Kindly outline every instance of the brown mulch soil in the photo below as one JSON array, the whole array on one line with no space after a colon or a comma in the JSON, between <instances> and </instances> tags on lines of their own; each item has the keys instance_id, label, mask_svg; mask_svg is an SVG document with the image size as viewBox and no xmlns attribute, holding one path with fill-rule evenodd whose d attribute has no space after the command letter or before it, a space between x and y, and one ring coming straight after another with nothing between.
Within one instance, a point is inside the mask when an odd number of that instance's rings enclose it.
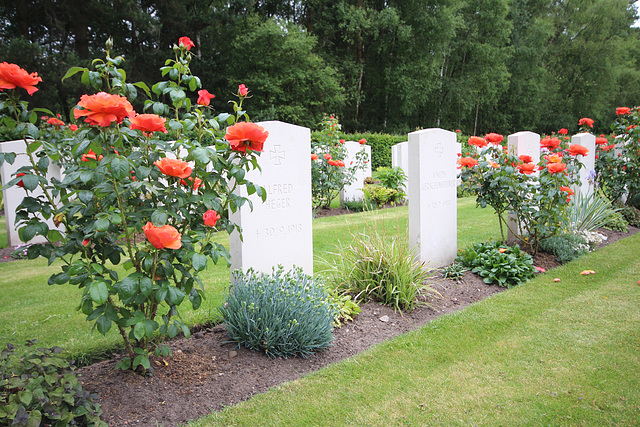
<instances>
[{"instance_id":1,"label":"brown mulch soil","mask_svg":"<svg viewBox=\"0 0 640 427\"><path fill-rule=\"evenodd\" d=\"M386 306L374 303L361 304L362 311L354 321L334 330L334 340L331 346L309 358L296 357L287 359L277 358L272 359L261 353L253 352L229 342L223 324L195 332L190 339L176 339L169 343L174 357L153 359L153 376L142 376L129 371L125 372L113 369L121 356L81 368L76 371L85 390L98 394L103 414L102 418L110 426L153 425L176 426L247 399L255 394L264 392L276 385L299 378L303 375L357 354L376 344L417 328L440 316L461 309L505 289L497 286L485 284L482 279L470 272L466 272L462 282L438 279L431 284L442 297L426 299L433 307L421 307L403 315ZM549 270L559 265L554 258L546 254L538 254L534 259L535 265ZM638 228L631 227L628 233L598 230L608 237L605 245L638 232ZM0 251L0 261L5 259Z\"/></svg>"}]
</instances>

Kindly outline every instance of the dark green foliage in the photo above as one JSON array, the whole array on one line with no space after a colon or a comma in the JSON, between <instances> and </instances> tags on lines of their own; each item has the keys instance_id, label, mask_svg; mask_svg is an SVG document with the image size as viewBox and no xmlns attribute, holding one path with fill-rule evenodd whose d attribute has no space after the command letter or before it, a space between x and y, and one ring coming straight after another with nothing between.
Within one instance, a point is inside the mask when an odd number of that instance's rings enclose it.
<instances>
[{"instance_id":1,"label":"dark green foliage","mask_svg":"<svg viewBox=\"0 0 640 427\"><path fill-rule=\"evenodd\" d=\"M70 425L95 426L107 426L99 419L102 412L99 404L92 402L98 397L83 390L74 373L72 365L60 355L62 349L58 347L48 348L33 348L34 342L29 342L27 348L20 351L10 343L0 354L0 425L32 426L45 425L65 426Z\"/></svg>"},{"instance_id":2,"label":"dark green foliage","mask_svg":"<svg viewBox=\"0 0 640 427\"><path fill-rule=\"evenodd\" d=\"M622 214L616 211L610 218L608 222L604 226L604 228L616 231L624 232L628 232L628 225L629 225Z\"/></svg>"},{"instance_id":3,"label":"dark green foliage","mask_svg":"<svg viewBox=\"0 0 640 427\"><path fill-rule=\"evenodd\" d=\"M629 225L635 227L640 227L640 211L636 207L625 205L616 206L619 210L619 212L624 218Z\"/></svg>"},{"instance_id":4,"label":"dark green foliage","mask_svg":"<svg viewBox=\"0 0 640 427\"><path fill-rule=\"evenodd\" d=\"M463 279L464 273L469 270L461 262L455 262L451 264L442 268L441 270L441 274L443 278L448 279L455 280L453 281L459 282Z\"/></svg>"},{"instance_id":5,"label":"dark green foliage","mask_svg":"<svg viewBox=\"0 0 640 427\"><path fill-rule=\"evenodd\" d=\"M472 248L467 250L462 250L456 258L456 262L460 263L482 277L485 283L490 284L494 283L506 287L510 287L524 282L534 276L535 272L532 257L528 254L520 249L518 245L510 246L506 246L496 242L475 243Z\"/></svg>"},{"instance_id":6,"label":"dark green foliage","mask_svg":"<svg viewBox=\"0 0 640 427\"><path fill-rule=\"evenodd\" d=\"M371 160L372 170L375 170L379 167L391 167L392 163L391 146L408 140L406 135L393 135L381 133L357 133L355 134L344 134L343 137L347 140L358 141L364 138L371 147Z\"/></svg>"},{"instance_id":7,"label":"dark green foliage","mask_svg":"<svg viewBox=\"0 0 640 427\"><path fill-rule=\"evenodd\" d=\"M346 200L342 202L342 206L350 211L355 212L361 212L368 211L376 209L376 206L368 200L359 201L361 200L356 200L350 201Z\"/></svg>"},{"instance_id":8,"label":"dark green foliage","mask_svg":"<svg viewBox=\"0 0 640 427\"><path fill-rule=\"evenodd\" d=\"M541 251L554 255L555 259L559 262L564 264L580 257L589 252L589 244L583 237L570 233L563 233L545 239L541 241L539 247Z\"/></svg>"},{"instance_id":9,"label":"dark green foliage","mask_svg":"<svg viewBox=\"0 0 640 427\"><path fill-rule=\"evenodd\" d=\"M407 179L407 176L403 170L399 167L392 168L390 167L378 167L373 174L373 179L378 182L384 187L402 192L405 183Z\"/></svg>"},{"instance_id":10,"label":"dark green foliage","mask_svg":"<svg viewBox=\"0 0 640 427\"><path fill-rule=\"evenodd\" d=\"M286 273L280 268L269 275L251 270L245 274L237 271L233 274L232 286L224 304L220 309L221 315L227 326L227 334L233 341L254 351L263 351L270 357L289 357L299 354L305 357L329 345L333 338L331 331L335 315L334 308L328 300L327 292L322 285L298 269Z\"/></svg>"}]
</instances>

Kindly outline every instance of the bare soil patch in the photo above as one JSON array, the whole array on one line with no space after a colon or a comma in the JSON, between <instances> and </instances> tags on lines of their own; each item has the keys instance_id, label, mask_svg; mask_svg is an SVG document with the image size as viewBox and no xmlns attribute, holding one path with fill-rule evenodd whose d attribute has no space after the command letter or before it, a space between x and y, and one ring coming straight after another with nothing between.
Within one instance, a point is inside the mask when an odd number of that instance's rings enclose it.
<instances>
[{"instance_id":1,"label":"bare soil patch","mask_svg":"<svg viewBox=\"0 0 640 427\"><path fill-rule=\"evenodd\" d=\"M331 346L309 358L272 359L263 354L236 347L226 336L224 324L197 331L190 339L178 339L169 343L174 357L152 360L154 369L151 377L128 372L118 371L113 368L121 356L78 369L79 379L86 390L99 395L99 402L104 412L102 419L111 426L152 425L176 426L247 399L255 394L264 392L276 385L299 378L304 375L357 354L376 344L417 328L440 316L463 308L506 289L484 283L481 278L468 271L460 283L450 280L437 280L432 284L442 298L427 300L433 307L421 307L403 315L386 306L374 303L361 304L362 311L354 321L334 330L334 340ZM551 255L539 253L534 259L535 265L549 270L559 265ZM631 227L628 233L599 230L608 237L605 245L640 231Z\"/></svg>"}]
</instances>

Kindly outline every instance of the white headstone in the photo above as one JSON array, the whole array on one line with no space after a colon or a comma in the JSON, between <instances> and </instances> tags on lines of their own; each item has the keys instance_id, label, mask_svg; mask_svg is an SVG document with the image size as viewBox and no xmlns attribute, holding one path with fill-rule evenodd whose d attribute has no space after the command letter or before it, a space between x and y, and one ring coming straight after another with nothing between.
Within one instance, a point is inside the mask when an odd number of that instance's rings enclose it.
<instances>
[{"instance_id":1,"label":"white headstone","mask_svg":"<svg viewBox=\"0 0 640 427\"><path fill-rule=\"evenodd\" d=\"M269 134L258 162L262 170L252 170L245 175L248 180L265 188L267 199L264 203L254 194L249 197L253 204L253 210L246 204L230 215L230 219L242 227L242 241L237 231L230 234L231 271L238 270L245 272L250 268L266 273L271 273L273 267L282 265L287 271L294 266L302 268L306 274L313 274L312 209L311 178L311 164L309 157L311 152L310 129L277 121L259 123ZM247 198L246 190L242 189L239 194Z\"/></svg>"},{"instance_id":2,"label":"white headstone","mask_svg":"<svg viewBox=\"0 0 640 427\"><path fill-rule=\"evenodd\" d=\"M364 150L366 155L367 163L364 163L363 168L359 168L355 171L354 182L344 187L340 194L340 201L360 201L364 200L363 188L365 179L372 176L371 159L371 146L353 141L345 141L345 147L347 152L344 160L346 169L355 167L358 163L356 158L358 153Z\"/></svg>"},{"instance_id":3,"label":"white headstone","mask_svg":"<svg viewBox=\"0 0 640 427\"><path fill-rule=\"evenodd\" d=\"M527 155L532 157L533 163L537 164L540 160L540 153L541 149L540 144L540 135L533 132L523 131L508 136L508 152L516 156ZM517 239L514 235L513 231L519 235L523 234L521 228L514 214L508 212L508 230L507 241L511 244L516 243Z\"/></svg>"},{"instance_id":4,"label":"white headstone","mask_svg":"<svg viewBox=\"0 0 640 427\"><path fill-rule=\"evenodd\" d=\"M447 265L453 262L457 254L457 205L456 186L457 168L456 133L438 128L432 128L409 133L408 144L409 166L409 235L410 246L416 249L419 259L435 267Z\"/></svg>"},{"instance_id":5,"label":"white headstone","mask_svg":"<svg viewBox=\"0 0 640 427\"><path fill-rule=\"evenodd\" d=\"M407 177L407 179L404 184L404 189L405 193L408 193L407 189L409 188L409 164L408 145L408 141L407 141L392 145L392 168L401 168ZM408 200L408 195L404 198Z\"/></svg>"},{"instance_id":6,"label":"white headstone","mask_svg":"<svg viewBox=\"0 0 640 427\"><path fill-rule=\"evenodd\" d=\"M43 193L39 186L32 192L27 192L27 190L18 186L13 186L3 191L4 207L8 244L11 248L26 243L30 244L47 242L43 236L37 235L28 242L21 242L16 226L16 209L27 194L32 197L37 197ZM21 140L0 142L0 153L16 153L15 163L11 164L5 162L0 171L0 175L3 185L14 179L18 169L24 166L31 166L29 158L27 154L25 141ZM52 163L48 169L47 179L55 178L62 181L61 171L59 166ZM53 217L46 221L50 229L57 229L63 232L63 228L57 228L53 222Z\"/></svg>"},{"instance_id":7,"label":"white headstone","mask_svg":"<svg viewBox=\"0 0 640 427\"><path fill-rule=\"evenodd\" d=\"M579 175L580 175L580 185L576 190L580 191L582 195L587 196L592 194L594 190L595 170L595 156L596 152L595 135L588 133L575 134L571 139L571 144L578 144L586 147L589 151L586 156L578 156L578 158L582 164Z\"/></svg>"}]
</instances>

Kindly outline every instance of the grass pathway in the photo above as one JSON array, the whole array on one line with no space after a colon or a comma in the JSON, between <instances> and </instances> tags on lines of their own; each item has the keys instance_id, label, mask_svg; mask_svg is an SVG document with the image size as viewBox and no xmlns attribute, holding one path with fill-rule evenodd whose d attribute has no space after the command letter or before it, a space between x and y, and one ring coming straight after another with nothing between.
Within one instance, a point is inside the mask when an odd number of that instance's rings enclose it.
<instances>
[{"instance_id":1,"label":"grass pathway","mask_svg":"<svg viewBox=\"0 0 640 427\"><path fill-rule=\"evenodd\" d=\"M222 425L255 425L255 420L261 420L261 425L299 426L394 425L640 425L640 294L640 235L635 235L539 277L523 285L492 297L457 313L442 317L423 328L382 344L363 354L283 386L193 424L197 426ZM578 273L586 268L596 270L596 275L583 276Z\"/></svg>"}]
</instances>

